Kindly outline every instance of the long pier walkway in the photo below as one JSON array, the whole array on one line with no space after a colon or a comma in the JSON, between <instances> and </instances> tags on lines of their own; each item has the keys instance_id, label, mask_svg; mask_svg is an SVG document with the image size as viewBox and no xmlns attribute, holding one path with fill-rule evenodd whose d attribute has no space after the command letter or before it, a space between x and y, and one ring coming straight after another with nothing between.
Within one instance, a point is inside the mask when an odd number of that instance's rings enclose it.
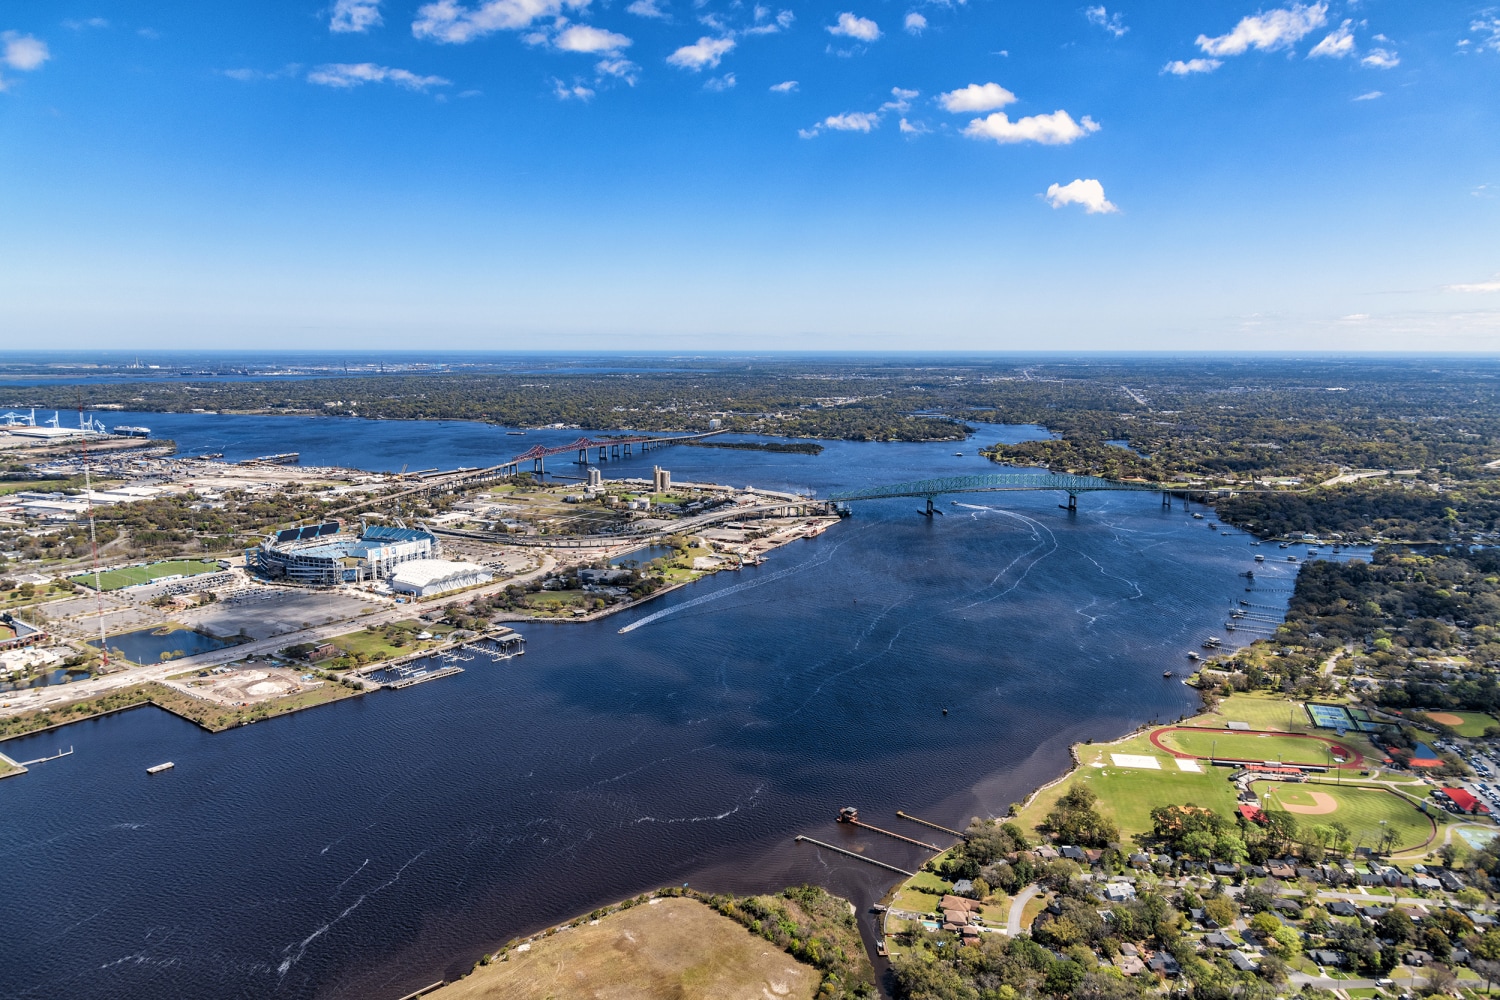
<instances>
[{"instance_id":1,"label":"long pier walkway","mask_svg":"<svg viewBox=\"0 0 1500 1000\"><path fill-rule=\"evenodd\" d=\"M817 846L876 866L909 877L917 874L872 858L799 834L795 839L796 842L807 842Z\"/></svg>"},{"instance_id":2,"label":"long pier walkway","mask_svg":"<svg viewBox=\"0 0 1500 1000\"><path fill-rule=\"evenodd\" d=\"M921 841L856 820L852 820L848 823L855 828L881 834L909 844L937 852L942 852L944 849L937 845Z\"/></svg>"},{"instance_id":3,"label":"long pier walkway","mask_svg":"<svg viewBox=\"0 0 1500 1000\"><path fill-rule=\"evenodd\" d=\"M896 814L900 818L905 819L943 832L959 838L963 840L967 840L967 835L958 831L904 812L899 809Z\"/></svg>"}]
</instances>

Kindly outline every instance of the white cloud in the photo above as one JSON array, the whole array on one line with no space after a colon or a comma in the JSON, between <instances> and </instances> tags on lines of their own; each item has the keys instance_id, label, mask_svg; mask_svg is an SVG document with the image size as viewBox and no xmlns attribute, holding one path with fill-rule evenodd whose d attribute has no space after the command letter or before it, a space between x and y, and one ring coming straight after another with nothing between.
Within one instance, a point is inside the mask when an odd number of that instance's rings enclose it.
<instances>
[{"instance_id":1,"label":"white cloud","mask_svg":"<svg viewBox=\"0 0 1500 1000\"><path fill-rule=\"evenodd\" d=\"M576 83L571 86L558 79L553 78L554 94L558 100L576 100L587 102L595 96L595 91L581 84Z\"/></svg>"},{"instance_id":2,"label":"white cloud","mask_svg":"<svg viewBox=\"0 0 1500 1000\"><path fill-rule=\"evenodd\" d=\"M703 89L713 92L722 92L728 89L735 87L737 83L736 75L731 71L719 77L712 77L705 81Z\"/></svg>"},{"instance_id":3,"label":"white cloud","mask_svg":"<svg viewBox=\"0 0 1500 1000\"><path fill-rule=\"evenodd\" d=\"M1106 198L1102 185L1097 179L1077 179L1065 185L1051 184L1045 193L1045 197L1054 209L1074 204L1083 206L1087 214L1106 214L1119 212L1118 208Z\"/></svg>"},{"instance_id":4,"label":"white cloud","mask_svg":"<svg viewBox=\"0 0 1500 1000\"><path fill-rule=\"evenodd\" d=\"M790 80L772 85L769 89L771 92L785 94L793 92L797 90L799 85L797 80Z\"/></svg>"},{"instance_id":5,"label":"white cloud","mask_svg":"<svg viewBox=\"0 0 1500 1000\"><path fill-rule=\"evenodd\" d=\"M1210 73L1222 66L1222 62L1216 59L1195 58L1187 61L1175 60L1166 64L1160 72L1180 76L1185 76L1200 73Z\"/></svg>"},{"instance_id":6,"label":"white cloud","mask_svg":"<svg viewBox=\"0 0 1500 1000\"><path fill-rule=\"evenodd\" d=\"M572 25L560 32L554 41L555 47L563 51L586 53L614 53L631 45L633 41L626 36L588 25Z\"/></svg>"},{"instance_id":7,"label":"white cloud","mask_svg":"<svg viewBox=\"0 0 1500 1000\"><path fill-rule=\"evenodd\" d=\"M917 135L926 134L931 131L923 122L910 122L904 117L899 120L899 128L901 133L909 135Z\"/></svg>"},{"instance_id":8,"label":"white cloud","mask_svg":"<svg viewBox=\"0 0 1500 1000\"><path fill-rule=\"evenodd\" d=\"M498 31L525 29L540 19L556 18L565 9L582 9L588 6L589 0L487 0L476 7L467 7L453 0L437 0L419 8L411 30L415 37L439 42L461 44Z\"/></svg>"},{"instance_id":9,"label":"white cloud","mask_svg":"<svg viewBox=\"0 0 1500 1000\"><path fill-rule=\"evenodd\" d=\"M1444 286L1444 290L1452 292L1469 293L1500 293L1500 274L1491 280L1477 283L1453 284Z\"/></svg>"},{"instance_id":10,"label":"white cloud","mask_svg":"<svg viewBox=\"0 0 1500 1000\"><path fill-rule=\"evenodd\" d=\"M1325 1L1308 5L1294 3L1288 7L1245 17L1227 34L1215 37L1199 35L1195 42L1202 51L1211 56L1237 56L1252 48L1267 52L1287 48L1326 23L1328 5Z\"/></svg>"},{"instance_id":11,"label":"white cloud","mask_svg":"<svg viewBox=\"0 0 1500 1000\"><path fill-rule=\"evenodd\" d=\"M308 73L307 79L312 83L342 89L349 89L369 83L391 83L409 90L424 91L429 87L449 85L450 81L439 76L421 76L403 69L380 66L372 63L353 64L328 64L316 67Z\"/></svg>"},{"instance_id":12,"label":"white cloud","mask_svg":"<svg viewBox=\"0 0 1500 1000\"><path fill-rule=\"evenodd\" d=\"M331 13L329 27L333 33L366 33L373 27L379 26L384 23L379 10L380 0L336 0Z\"/></svg>"},{"instance_id":13,"label":"white cloud","mask_svg":"<svg viewBox=\"0 0 1500 1000\"><path fill-rule=\"evenodd\" d=\"M66 19L60 23L69 30L80 31L86 29L103 29L109 27L109 21L101 17L92 17L84 20L72 19Z\"/></svg>"},{"instance_id":14,"label":"white cloud","mask_svg":"<svg viewBox=\"0 0 1500 1000\"><path fill-rule=\"evenodd\" d=\"M890 111L895 111L903 114L910 109L910 101L918 96L920 92L916 90L908 90L898 87L893 87L891 91L894 100L883 103L879 109L880 114Z\"/></svg>"},{"instance_id":15,"label":"white cloud","mask_svg":"<svg viewBox=\"0 0 1500 1000\"><path fill-rule=\"evenodd\" d=\"M915 12L910 12L905 16L903 28L906 32L913 35L919 35L928 27L928 21L921 13Z\"/></svg>"},{"instance_id":16,"label":"white cloud","mask_svg":"<svg viewBox=\"0 0 1500 1000\"><path fill-rule=\"evenodd\" d=\"M1033 142L1046 145L1066 145L1099 130L1100 126L1087 115L1077 122L1063 109L1053 113L1024 117L1012 122L1004 112L996 112L982 119L975 119L964 129L964 135L978 139L990 139L1002 144Z\"/></svg>"},{"instance_id":17,"label":"white cloud","mask_svg":"<svg viewBox=\"0 0 1500 1000\"><path fill-rule=\"evenodd\" d=\"M628 59L622 58L605 58L595 64L595 70L601 77L608 76L623 80L627 85L634 86L639 79L640 67Z\"/></svg>"},{"instance_id":18,"label":"white cloud","mask_svg":"<svg viewBox=\"0 0 1500 1000\"><path fill-rule=\"evenodd\" d=\"M625 8L630 13L641 17L663 19L668 17L668 13L659 7L658 0L635 0Z\"/></svg>"},{"instance_id":19,"label":"white cloud","mask_svg":"<svg viewBox=\"0 0 1500 1000\"><path fill-rule=\"evenodd\" d=\"M795 14L789 10L783 10L777 13L774 19L771 19L770 8L758 4L753 11L753 16L756 23L750 27L743 30L746 35L760 35L775 34L787 29L795 22Z\"/></svg>"},{"instance_id":20,"label":"white cloud","mask_svg":"<svg viewBox=\"0 0 1500 1000\"><path fill-rule=\"evenodd\" d=\"M1343 58L1354 53L1355 43L1351 27L1352 21L1347 19L1342 22L1339 28L1325 36L1308 54L1308 58L1320 57Z\"/></svg>"},{"instance_id":21,"label":"white cloud","mask_svg":"<svg viewBox=\"0 0 1500 1000\"><path fill-rule=\"evenodd\" d=\"M705 36L699 38L696 43L680 47L666 58L668 63L678 67L695 71L717 67L724 55L736 48L736 42L730 37L713 38Z\"/></svg>"},{"instance_id":22,"label":"white cloud","mask_svg":"<svg viewBox=\"0 0 1500 1000\"><path fill-rule=\"evenodd\" d=\"M1362 65L1373 68L1388 69L1398 66L1400 62L1398 54L1393 50L1382 48L1374 48L1361 61Z\"/></svg>"},{"instance_id":23,"label":"white cloud","mask_svg":"<svg viewBox=\"0 0 1500 1000\"><path fill-rule=\"evenodd\" d=\"M4 31L0 36L0 64L18 71L33 71L41 67L50 57L50 50L45 42L30 35L23 35L15 31Z\"/></svg>"},{"instance_id":24,"label":"white cloud","mask_svg":"<svg viewBox=\"0 0 1500 1000\"><path fill-rule=\"evenodd\" d=\"M842 131L856 131L864 133L868 133L878 126L881 117L878 113L862 112L849 112L841 114L829 116L820 124L824 127Z\"/></svg>"},{"instance_id":25,"label":"white cloud","mask_svg":"<svg viewBox=\"0 0 1500 1000\"><path fill-rule=\"evenodd\" d=\"M1374 90L1356 96L1353 100L1357 102L1374 100L1384 96L1382 91Z\"/></svg>"},{"instance_id":26,"label":"white cloud","mask_svg":"<svg viewBox=\"0 0 1500 1000\"><path fill-rule=\"evenodd\" d=\"M1129 28L1123 24L1123 17L1120 13L1108 14L1104 5L1095 5L1086 8L1084 12L1089 22L1102 28L1117 38L1122 36L1128 32Z\"/></svg>"},{"instance_id":27,"label":"white cloud","mask_svg":"<svg viewBox=\"0 0 1500 1000\"><path fill-rule=\"evenodd\" d=\"M837 24L830 26L826 26L826 30L833 35L847 37L866 42L872 42L881 37L881 33L875 21L857 16L849 11L838 14Z\"/></svg>"},{"instance_id":28,"label":"white cloud","mask_svg":"<svg viewBox=\"0 0 1500 1000\"><path fill-rule=\"evenodd\" d=\"M1469 32L1477 37L1478 51L1488 51L1500 53L1500 17L1496 9L1492 8L1481 12L1480 16L1471 22ZM1459 42L1460 47L1471 45L1471 39L1464 39Z\"/></svg>"},{"instance_id":29,"label":"white cloud","mask_svg":"<svg viewBox=\"0 0 1500 1000\"><path fill-rule=\"evenodd\" d=\"M1014 94L996 83L991 82L983 84L971 84L966 87L939 95L938 100L949 113L965 113L989 111L1008 106L1018 100Z\"/></svg>"}]
</instances>

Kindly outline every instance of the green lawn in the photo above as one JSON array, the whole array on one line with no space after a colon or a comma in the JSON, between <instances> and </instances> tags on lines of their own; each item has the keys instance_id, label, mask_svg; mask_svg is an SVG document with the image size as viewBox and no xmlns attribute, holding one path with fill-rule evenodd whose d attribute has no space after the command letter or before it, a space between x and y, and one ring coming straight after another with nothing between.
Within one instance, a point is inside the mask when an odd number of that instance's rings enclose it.
<instances>
[{"instance_id":1,"label":"green lawn","mask_svg":"<svg viewBox=\"0 0 1500 1000\"><path fill-rule=\"evenodd\" d=\"M362 653L370 661L384 660L431 648L441 644L453 630L452 626L421 623L414 621L401 621L389 627L393 633L399 633L404 642L400 646L389 640L385 627L375 631L364 629L332 638L328 641L351 654ZM422 631L431 632L435 637L427 640L417 640L414 635Z\"/></svg>"},{"instance_id":2,"label":"green lawn","mask_svg":"<svg viewBox=\"0 0 1500 1000\"><path fill-rule=\"evenodd\" d=\"M1324 754L1328 744L1290 736L1261 735L1223 731L1188 732L1179 730L1163 734L1163 743L1175 749L1202 757L1216 756L1220 758L1325 765L1330 759ZM1335 740L1347 748L1357 747L1353 740Z\"/></svg>"},{"instance_id":3,"label":"green lawn","mask_svg":"<svg viewBox=\"0 0 1500 1000\"><path fill-rule=\"evenodd\" d=\"M1426 842L1432 833L1432 822L1409 801L1385 791L1344 787L1322 783L1304 785L1266 782L1256 782L1252 787L1261 798L1263 806L1268 804L1268 799L1287 805L1313 805L1313 794L1326 795L1338 804L1335 812L1318 815L1297 814L1300 822L1328 824L1336 820L1346 825L1355 841L1368 847L1377 845L1382 833L1382 821L1398 833L1396 851L1411 850Z\"/></svg>"},{"instance_id":4,"label":"green lawn","mask_svg":"<svg viewBox=\"0 0 1500 1000\"><path fill-rule=\"evenodd\" d=\"M1435 710L1427 712L1416 712L1410 713L1419 719L1426 717L1435 722L1446 725L1462 737L1475 738L1483 736L1487 727L1500 725L1500 721L1487 714L1469 711ZM1455 717L1463 721L1455 726L1451 720Z\"/></svg>"},{"instance_id":5,"label":"green lawn","mask_svg":"<svg viewBox=\"0 0 1500 1000\"><path fill-rule=\"evenodd\" d=\"M175 560L106 571L100 574L99 583L103 591L111 591L152 581L163 577L176 575L191 576L218 571L218 563L198 560ZM92 573L78 575L71 578L74 583L92 587L94 580Z\"/></svg>"}]
</instances>

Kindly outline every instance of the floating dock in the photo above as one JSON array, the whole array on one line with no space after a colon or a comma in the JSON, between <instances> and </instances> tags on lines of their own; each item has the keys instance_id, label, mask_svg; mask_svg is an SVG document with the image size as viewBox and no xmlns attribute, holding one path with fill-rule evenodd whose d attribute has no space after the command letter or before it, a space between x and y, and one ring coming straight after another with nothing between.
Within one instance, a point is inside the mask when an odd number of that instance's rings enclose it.
<instances>
[{"instance_id":1,"label":"floating dock","mask_svg":"<svg viewBox=\"0 0 1500 1000\"><path fill-rule=\"evenodd\" d=\"M463 672L463 667L449 666L438 670L411 674L398 681L383 684L382 686L391 689L401 689Z\"/></svg>"},{"instance_id":2,"label":"floating dock","mask_svg":"<svg viewBox=\"0 0 1500 1000\"><path fill-rule=\"evenodd\" d=\"M74 751L71 746L67 751L60 751L55 755L22 762L19 762L18 766L25 767L62 758L71 755Z\"/></svg>"},{"instance_id":3,"label":"floating dock","mask_svg":"<svg viewBox=\"0 0 1500 1000\"><path fill-rule=\"evenodd\" d=\"M911 872L872 858L799 834L795 839L796 842L807 842L819 847L847 856L908 877L913 877L916 873Z\"/></svg>"},{"instance_id":4,"label":"floating dock","mask_svg":"<svg viewBox=\"0 0 1500 1000\"><path fill-rule=\"evenodd\" d=\"M170 761L150 767L146 768L147 774L156 774L175 768L175 763Z\"/></svg>"},{"instance_id":5,"label":"floating dock","mask_svg":"<svg viewBox=\"0 0 1500 1000\"><path fill-rule=\"evenodd\" d=\"M904 812L899 809L896 814L898 818L900 818L926 826L959 838L963 840L967 840L967 835L958 831Z\"/></svg>"}]
</instances>

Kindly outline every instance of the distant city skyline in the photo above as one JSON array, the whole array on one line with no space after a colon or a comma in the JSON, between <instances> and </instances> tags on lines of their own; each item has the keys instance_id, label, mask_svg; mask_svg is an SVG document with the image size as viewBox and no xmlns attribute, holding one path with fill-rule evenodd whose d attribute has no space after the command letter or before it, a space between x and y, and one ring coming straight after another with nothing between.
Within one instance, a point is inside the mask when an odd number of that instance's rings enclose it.
<instances>
[{"instance_id":1,"label":"distant city skyline","mask_svg":"<svg viewBox=\"0 0 1500 1000\"><path fill-rule=\"evenodd\" d=\"M1389 0L1264 4L1233 0L1108 4L938 2L745 5L737 0L343 0L180 7L71 0L14 7L0 16L0 321L7 349L818 351L1012 351L1045 350L1495 351L1500 328L1500 7L1478 3L1399 4Z\"/></svg>"}]
</instances>

